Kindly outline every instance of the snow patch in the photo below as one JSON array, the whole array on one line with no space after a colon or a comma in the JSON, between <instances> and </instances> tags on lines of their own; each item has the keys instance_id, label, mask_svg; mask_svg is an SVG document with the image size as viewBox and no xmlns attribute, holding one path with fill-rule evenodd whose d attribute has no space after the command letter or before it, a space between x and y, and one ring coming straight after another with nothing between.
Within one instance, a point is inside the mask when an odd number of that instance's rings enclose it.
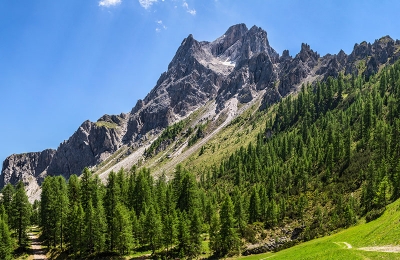
<instances>
[{"instance_id":1,"label":"snow patch","mask_svg":"<svg viewBox=\"0 0 400 260\"><path fill-rule=\"evenodd\" d=\"M236 64L233 62L228 59L230 58L226 59L226 60L221 62L221 64L225 65L226 66L235 67Z\"/></svg>"}]
</instances>

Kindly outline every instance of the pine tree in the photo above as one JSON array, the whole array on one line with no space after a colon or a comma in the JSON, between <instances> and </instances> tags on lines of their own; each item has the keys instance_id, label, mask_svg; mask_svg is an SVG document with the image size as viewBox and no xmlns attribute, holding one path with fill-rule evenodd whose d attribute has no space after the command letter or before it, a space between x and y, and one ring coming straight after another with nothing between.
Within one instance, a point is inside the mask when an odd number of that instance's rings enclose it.
<instances>
[{"instance_id":1,"label":"pine tree","mask_svg":"<svg viewBox=\"0 0 400 260\"><path fill-rule=\"evenodd\" d=\"M116 221L116 235L115 246L118 251L122 254L128 253L130 249L133 242L132 231L132 226L130 221L129 212L127 208L121 203L118 203L116 207L115 219Z\"/></svg>"},{"instance_id":2,"label":"pine tree","mask_svg":"<svg viewBox=\"0 0 400 260\"><path fill-rule=\"evenodd\" d=\"M56 199L56 194L54 188L53 182L54 178L50 176L47 176L42 184L42 190L40 204L40 226L42 230L43 237L47 245L50 246L51 242L55 240L54 235L56 227L56 218L54 208L54 202Z\"/></svg>"},{"instance_id":3,"label":"pine tree","mask_svg":"<svg viewBox=\"0 0 400 260\"><path fill-rule=\"evenodd\" d=\"M5 216L3 215L4 216L0 216L0 259L8 260L12 259L13 246L13 242L9 228L5 220Z\"/></svg>"},{"instance_id":4,"label":"pine tree","mask_svg":"<svg viewBox=\"0 0 400 260\"><path fill-rule=\"evenodd\" d=\"M175 205L173 199L173 191L171 186L168 186L167 190L166 191L166 206L165 204L166 215L164 216L162 224L163 224L163 234L164 234L163 238L164 244L167 248L167 252L168 254L169 247L175 243L177 237L178 227L178 219L177 214L175 209Z\"/></svg>"},{"instance_id":5,"label":"pine tree","mask_svg":"<svg viewBox=\"0 0 400 260\"><path fill-rule=\"evenodd\" d=\"M84 235L83 240L84 238L83 244L84 242L85 251L88 253L92 253L94 250L94 239L93 232L95 227L94 218L94 210L91 199L90 201L89 199L87 207L84 210L84 222L85 226Z\"/></svg>"},{"instance_id":6,"label":"pine tree","mask_svg":"<svg viewBox=\"0 0 400 260\"><path fill-rule=\"evenodd\" d=\"M15 190L14 186L9 183L2 189L1 194L2 192L2 196L1 200L4 207L6 213L6 217L4 220L8 225L11 223L13 215L13 207L12 202L14 197L15 191Z\"/></svg>"},{"instance_id":7,"label":"pine tree","mask_svg":"<svg viewBox=\"0 0 400 260\"><path fill-rule=\"evenodd\" d=\"M71 175L68 181L68 197L70 205L71 208L73 206L71 205L78 204L80 201L80 195L81 191L79 179L78 179L77 175L73 174L74 175Z\"/></svg>"},{"instance_id":8,"label":"pine tree","mask_svg":"<svg viewBox=\"0 0 400 260\"><path fill-rule=\"evenodd\" d=\"M227 195L223 204L222 204L220 216L221 221L220 238L221 238L220 251L221 255L225 256L229 253L234 252L239 249L239 238L235 228L234 209L233 204L229 195Z\"/></svg>"},{"instance_id":9,"label":"pine tree","mask_svg":"<svg viewBox=\"0 0 400 260\"><path fill-rule=\"evenodd\" d=\"M113 172L111 172L108 177L108 181L106 189L106 194L104 202L105 206L106 217L108 226L107 235L109 250L112 251L114 250L117 237L118 233L118 229L116 217L116 213L117 205L120 201L120 188L116 180L116 174Z\"/></svg>"},{"instance_id":10,"label":"pine tree","mask_svg":"<svg viewBox=\"0 0 400 260\"><path fill-rule=\"evenodd\" d=\"M97 205L94 209L93 224L93 231L92 233L94 250L97 254L103 251L105 247L105 243L106 239L105 236L107 228L106 223L106 218L105 216L103 204L101 199L98 199Z\"/></svg>"},{"instance_id":11,"label":"pine tree","mask_svg":"<svg viewBox=\"0 0 400 260\"><path fill-rule=\"evenodd\" d=\"M153 255L157 249L161 247L162 243L162 234L161 236L162 229L162 225L161 221L160 216L155 210L153 205L150 205L146 216L146 222L147 236Z\"/></svg>"},{"instance_id":12,"label":"pine tree","mask_svg":"<svg viewBox=\"0 0 400 260\"><path fill-rule=\"evenodd\" d=\"M68 199L68 192L66 183L64 177L61 176L57 176L56 179L57 190L56 199L57 200L55 209L57 212L57 224L59 232L60 244L61 252L63 249L63 245L65 233L65 228L67 220L68 208L69 204Z\"/></svg>"},{"instance_id":13,"label":"pine tree","mask_svg":"<svg viewBox=\"0 0 400 260\"><path fill-rule=\"evenodd\" d=\"M179 240L178 249L180 257L183 257L187 255L188 250L190 247L190 236L189 225L190 225L188 217L185 211L183 211L180 215L179 221L179 225L178 242Z\"/></svg>"},{"instance_id":14,"label":"pine tree","mask_svg":"<svg viewBox=\"0 0 400 260\"><path fill-rule=\"evenodd\" d=\"M31 206L29 202L25 191L23 182L21 181L17 183L15 195L13 201L14 216L13 221L13 226L17 232L18 241L18 245L21 247L24 243L27 238L27 230L30 223Z\"/></svg>"},{"instance_id":15,"label":"pine tree","mask_svg":"<svg viewBox=\"0 0 400 260\"><path fill-rule=\"evenodd\" d=\"M67 232L66 236L72 250L73 257L77 257L79 251L83 252L86 251L86 246L84 242L85 222L84 218L85 218L83 209L80 202L76 204L74 203L67 218Z\"/></svg>"},{"instance_id":16,"label":"pine tree","mask_svg":"<svg viewBox=\"0 0 400 260\"><path fill-rule=\"evenodd\" d=\"M221 249L221 244L220 227L221 229L220 218L218 212L214 211L211 217L210 229L209 233L210 239L210 248L214 254L214 255L218 255Z\"/></svg>"},{"instance_id":17,"label":"pine tree","mask_svg":"<svg viewBox=\"0 0 400 260\"><path fill-rule=\"evenodd\" d=\"M193 209L191 213L190 214L190 225L189 229L190 235L190 247L189 251L187 255L192 258L194 258L198 256L201 252L202 247L201 238L202 227L202 223L198 209Z\"/></svg>"},{"instance_id":18,"label":"pine tree","mask_svg":"<svg viewBox=\"0 0 400 260\"><path fill-rule=\"evenodd\" d=\"M243 200L242 200L241 196L239 196L234 206L235 208L236 223L235 227L237 227L239 231L243 234L244 230L246 226L247 221L246 220L246 216L243 204Z\"/></svg>"},{"instance_id":19,"label":"pine tree","mask_svg":"<svg viewBox=\"0 0 400 260\"><path fill-rule=\"evenodd\" d=\"M252 223L259 221L260 211L260 200L257 188L253 187L250 199L249 210L249 222Z\"/></svg>"}]
</instances>

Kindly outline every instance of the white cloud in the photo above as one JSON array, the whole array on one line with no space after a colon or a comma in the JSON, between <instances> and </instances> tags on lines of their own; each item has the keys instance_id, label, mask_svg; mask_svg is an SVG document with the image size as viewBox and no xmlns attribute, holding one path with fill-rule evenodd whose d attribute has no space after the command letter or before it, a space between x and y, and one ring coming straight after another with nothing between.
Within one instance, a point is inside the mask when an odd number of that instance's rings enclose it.
<instances>
[{"instance_id":1,"label":"white cloud","mask_svg":"<svg viewBox=\"0 0 400 260\"><path fill-rule=\"evenodd\" d=\"M185 0L183 3L183 7L186 9L188 13L192 15L196 15L196 10L194 9L190 9L188 4Z\"/></svg>"},{"instance_id":2,"label":"white cloud","mask_svg":"<svg viewBox=\"0 0 400 260\"><path fill-rule=\"evenodd\" d=\"M193 10L188 10L186 11L192 15L196 15L196 10L192 9Z\"/></svg>"},{"instance_id":3,"label":"white cloud","mask_svg":"<svg viewBox=\"0 0 400 260\"><path fill-rule=\"evenodd\" d=\"M103 0L99 1L99 6L103 6L108 7L117 5L121 3L121 0Z\"/></svg>"},{"instance_id":4,"label":"white cloud","mask_svg":"<svg viewBox=\"0 0 400 260\"><path fill-rule=\"evenodd\" d=\"M151 5L154 5L152 4L158 1L156 0L139 0L140 5L144 8L147 9L151 7Z\"/></svg>"},{"instance_id":5,"label":"white cloud","mask_svg":"<svg viewBox=\"0 0 400 260\"><path fill-rule=\"evenodd\" d=\"M157 20L155 21L157 25L157 26L155 30L157 31L155 32L160 32L164 29L165 30L168 28L164 25L162 20Z\"/></svg>"}]
</instances>

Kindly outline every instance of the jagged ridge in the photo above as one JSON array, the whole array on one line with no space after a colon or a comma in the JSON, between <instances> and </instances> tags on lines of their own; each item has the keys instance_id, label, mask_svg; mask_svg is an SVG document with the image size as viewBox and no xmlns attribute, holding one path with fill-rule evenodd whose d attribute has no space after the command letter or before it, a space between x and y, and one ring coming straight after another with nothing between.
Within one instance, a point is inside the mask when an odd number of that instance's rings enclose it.
<instances>
[{"instance_id":1,"label":"jagged ridge","mask_svg":"<svg viewBox=\"0 0 400 260\"><path fill-rule=\"evenodd\" d=\"M254 26L249 29L242 23L229 28L224 35L212 42L199 42L191 35L183 40L168 68L159 78L156 85L144 99L139 101L129 113L116 116L104 116L95 123L86 120L69 139L60 144L57 150L47 150L41 153L29 153L25 155L13 155L4 160L0 182L0 188L8 183L15 183L19 180L24 180L29 186L28 176L32 176L37 183L47 175L63 175L68 178L72 174L79 174L85 166L95 167L123 148L128 149L128 154L135 150L143 152L143 147L150 144L161 130L175 122L185 118L195 111L211 102L210 108L200 119L218 117L228 105L239 103L245 104L251 102L262 93L263 97L261 108L276 102L286 95L297 91L302 83L326 79L330 76L336 76L340 73L351 74L361 73L367 78L378 71L382 64L393 63L400 57L399 47L400 42L385 36L371 44L364 42L355 45L351 54L347 55L342 51L334 55L328 54L322 57L308 45L303 43L300 52L293 58L286 49L281 56L270 46L266 32L259 27ZM229 118L236 116L241 112L236 109ZM47 154L46 160L40 159L42 154ZM365 69L358 65L365 62Z\"/></svg>"}]
</instances>

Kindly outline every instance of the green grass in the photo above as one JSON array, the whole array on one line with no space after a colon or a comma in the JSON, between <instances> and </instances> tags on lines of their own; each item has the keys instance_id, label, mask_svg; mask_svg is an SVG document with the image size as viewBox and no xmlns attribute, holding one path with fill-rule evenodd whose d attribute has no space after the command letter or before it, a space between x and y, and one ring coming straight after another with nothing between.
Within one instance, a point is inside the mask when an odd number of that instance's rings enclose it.
<instances>
[{"instance_id":1,"label":"green grass","mask_svg":"<svg viewBox=\"0 0 400 260\"><path fill-rule=\"evenodd\" d=\"M110 129L113 129L117 128L118 125L115 123L108 122L104 121L99 121L95 123L97 125L95 126L101 127L103 126Z\"/></svg>"},{"instance_id":2,"label":"green grass","mask_svg":"<svg viewBox=\"0 0 400 260\"><path fill-rule=\"evenodd\" d=\"M304 259L392 259L400 259L400 253L392 253L364 251L357 249L364 247L385 246L389 245L396 246L400 245L400 200L397 201L387 206L387 209L381 217L374 221L358 225L329 236L313 240L276 253L269 253L242 257L239 259ZM352 247L350 250L343 242L349 243Z\"/></svg>"}]
</instances>

